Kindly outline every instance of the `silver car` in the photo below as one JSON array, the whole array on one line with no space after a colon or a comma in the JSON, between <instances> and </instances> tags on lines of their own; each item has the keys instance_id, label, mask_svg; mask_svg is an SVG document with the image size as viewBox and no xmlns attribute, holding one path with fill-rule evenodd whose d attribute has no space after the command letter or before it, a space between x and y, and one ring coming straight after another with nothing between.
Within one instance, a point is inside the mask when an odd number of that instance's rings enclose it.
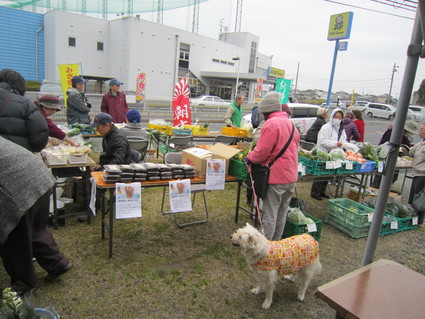
<instances>
[{"instance_id":1,"label":"silver car","mask_svg":"<svg viewBox=\"0 0 425 319\"><path fill-rule=\"evenodd\" d=\"M37 103L41 96L48 94L56 95L59 99L62 106L63 104L63 92L60 83L56 83L44 81L43 82L40 87L39 91L37 95Z\"/></svg>"},{"instance_id":2,"label":"silver car","mask_svg":"<svg viewBox=\"0 0 425 319\"><path fill-rule=\"evenodd\" d=\"M378 117L387 119L392 120L395 118L395 114L396 110L392 105L377 103L369 102L371 103L368 103L364 111L363 111L367 116L371 118L374 117Z\"/></svg>"},{"instance_id":3,"label":"silver car","mask_svg":"<svg viewBox=\"0 0 425 319\"><path fill-rule=\"evenodd\" d=\"M205 95L198 98L196 98L190 99L191 107L206 107L204 106L211 107L228 107L230 103L231 102L226 102L221 99L220 97L216 96Z\"/></svg>"}]
</instances>

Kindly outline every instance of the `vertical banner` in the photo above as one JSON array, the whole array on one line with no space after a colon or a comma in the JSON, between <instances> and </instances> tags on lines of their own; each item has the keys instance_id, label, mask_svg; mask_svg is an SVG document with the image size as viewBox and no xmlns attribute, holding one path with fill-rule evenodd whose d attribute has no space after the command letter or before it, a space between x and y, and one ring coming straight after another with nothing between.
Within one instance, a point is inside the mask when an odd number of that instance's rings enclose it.
<instances>
[{"instance_id":1,"label":"vertical banner","mask_svg":"<svg viewBox=\"0 0 425 319\"><path fill-rule=\"evenodd\" d=\"M189 90L187 80L187 78L185 77L177 83L174 92L172 103L174 118L174 126L182 127L186 124L192 124L189 96Z\"/></svg>"},{"instance_id":2,"label":"vertical banner","mask_svg":"<svg viewBox=\"0 0 425 319\"><path fill-rule=\"evenodd\" d=\"M192 210L191 197L191 188L190 179L184 179L186 180L169 181L170 205L170 211L173 213L184 212Z\"/></svg>"},{"instance_id":3,"label":"vertical banner","mask_svg":"<svg viewBox=\"0 0 425 319\"><path fill-rule=\"evenodd\" d=\"M60 78L61 87L63 92L64 100L64 106L66 107L67 96L66 92L68 88L72 87L72 77L79 75L79 64L61 64L63 65L58 65Z\"/></svg>"},{"instance_id":4,"label":"vertical banner","mask_svg":"<svg viewBox=\"0 0 425 319\"><path fill-rule=\"evenodd\" d=\"M280 99L281 103L288 103L291 89L291 86L292 80L282 79L277 79L276 82L276 93L277 91L280 95Z\"/></svg>"},{"instance_id":5,"label":"vertical banner","mask_svg":"<svg viewBox=\"0 0 425 319\"><path fill-rule=\"evenodd\" d=\"M134 183L116 183L116 196L115 200L116 212L116 219L135 218L142 216L141 205L141 182L136 182Z\"/></svg>"},{"instance_id":6,"label":"vertical banner","mask_svg":"<svg viewBox=\"0 0 425 319\"><path fill-rule=\"evenodd\" d=\"M209 190L224 190L225 182L226 161L222 159L207 159L206 180L206 189Z\"/></svg>"},{"instance_id":7,"label":"vertical banner","mask_svg":"<svg viewBox=\"0 0 425 319\"><path fill-rule=\"evenodd\" d=\"M145 98L145 94L146 78L146 73L143 72L143 73L138 74L136 81L136 102L138 103L142 102Z\"/></svg>"},{"instance_id":8,"label":"vertical banner","mask_svg":"<svg viewBox=\"0 0 425 319\"><path fill-rule=\"evenodd\" d=\"M257 85L256 87L254 101L260 101L262 100L262 96L261 95L262 91L263 79L259 78L261 79L257 79Z\"/></svg>"}]
</instances>

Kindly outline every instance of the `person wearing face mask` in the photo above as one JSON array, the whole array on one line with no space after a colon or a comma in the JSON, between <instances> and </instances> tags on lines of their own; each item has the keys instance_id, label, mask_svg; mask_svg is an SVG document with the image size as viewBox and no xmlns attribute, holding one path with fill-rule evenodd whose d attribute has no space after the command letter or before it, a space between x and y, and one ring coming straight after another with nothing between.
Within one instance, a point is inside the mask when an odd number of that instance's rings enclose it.
<instances>
[{"instance_id":1,"label":"person wearing face mask","mask_svg":"<svg viewBox=\"0 0 425 319\"><path fill-rule=\"evenodd\" d=\"M417 134L419 129L417 123L413 121L407 121L404 126L404 130L401 142L401 145L404 149L409 150L412 148L413 135ZM386 143L389 144L392 132L392 125L389 125L387 131L383 135L378 145L381 145ZM375 188L379 188L381 182L382 176L377 174L376 174L371 182L371 186ZM395 171L393 176L392 183L398 180L398 171ZM402 151L400 151L398 156L403 156Z\"/></svg>"},{"instance_id":2,"label":"person wearing face mask","mask_svg":"<svg viewBox=\"0 0 425 319\"><path fill-rule=\"evenodd\" d=\"M322 126L318 134L317 141L317 149L327 153L331 150L342 147L347 138L342 121L344 115L342 110L337 108L332 112L330 117L330 121ZM313 182L311 190L311 197L317 200L322 200L322 198L330 198L325 192L328 181L323 182Z\"/></svg>"}]
</instances>

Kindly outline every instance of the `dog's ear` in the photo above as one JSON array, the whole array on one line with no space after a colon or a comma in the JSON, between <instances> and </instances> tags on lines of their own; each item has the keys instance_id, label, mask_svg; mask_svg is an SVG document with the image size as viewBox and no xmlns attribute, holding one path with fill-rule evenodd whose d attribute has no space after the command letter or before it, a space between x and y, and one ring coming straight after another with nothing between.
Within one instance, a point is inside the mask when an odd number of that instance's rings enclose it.
<instances>
[{"instance_id":1,"label":"dog's ear","mask_svg":"<svg viewBox=\"0 0 425 319\"><path fill-rule=\"evenodd\" d=\"M256 244L256 240L255 236L251 235L248 235L247 241L250 245L254 245Z\"/></svg>"}]
</instances>

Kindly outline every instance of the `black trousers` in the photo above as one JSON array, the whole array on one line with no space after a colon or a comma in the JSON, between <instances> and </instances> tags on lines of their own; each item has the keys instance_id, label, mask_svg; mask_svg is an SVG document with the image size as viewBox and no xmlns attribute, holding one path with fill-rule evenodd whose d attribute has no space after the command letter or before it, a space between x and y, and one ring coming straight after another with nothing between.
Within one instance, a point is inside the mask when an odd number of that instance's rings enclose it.
<instances>
[{"instance_id":1,"label":"black trousers","mask_svg":"<svg viewBox=\"0 0 425 319\"><path fill-rule=\"evenodd\" d=\"M50 196L51 190L39 198L35 204L29 209L9 235L5 243L0 248L0 254L5 268L11 279L12 285L18 282L25 284L30 289L37 288L39 284L33 261L33 257L35 257L40 266L50 274L56 273L64 268L68 265L69 260L63 256L50 230L47 225L49 214Z\"/></svg>"},{"instance_id":2,"label":"black trousers","mask_svg":"<svg viewBox=\"0 0 425 319\"><path fill-rule=\"evenodd\" d=\"M425 186L425 176L415 176L417 177L413 177L412 183L409 195L408 203L412 205L414 195L420 193ZM417 211L418 217L418 224L423 224L425 215L425 212Z\"/></svg>"},{"instance_id":3,"label":"black trousers","mask_svg":"<svg viewBox=\"0 0 425 319\"><path fill-rule=\"evenodd\" d=\"M322 182L313 182L312 185L311 191L311 195L316 195L320 196L324 194L325 194L326 189L328 182L326 181Z\"/></svg>"}]
</instances>

